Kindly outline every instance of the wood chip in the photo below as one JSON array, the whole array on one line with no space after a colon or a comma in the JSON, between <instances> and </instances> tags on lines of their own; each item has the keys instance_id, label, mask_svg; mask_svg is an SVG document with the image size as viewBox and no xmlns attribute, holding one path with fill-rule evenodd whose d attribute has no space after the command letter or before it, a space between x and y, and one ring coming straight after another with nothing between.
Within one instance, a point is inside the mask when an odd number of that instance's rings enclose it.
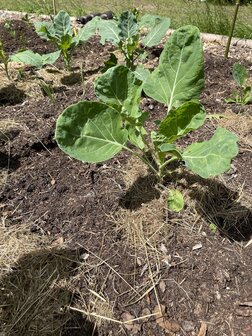
<instances>
[{"instance_id":1,"label":"wood chip","mask_svg":"<svg viewBox=\"0 0 252 336\"><path fill-rule=\"evenodd\" d=\"M199 331L198 336L206 336L207 332L207 326L206 322L202 321L201 324L200 330Z\"/></svg>"},{"instance_id":2,"label":"wood chip","mask_svg":"<svg viewBox=\"0 0 252 336\"><path fill-rule=\"evenodd\" d=\"M252 302L243 302L239 303L239 306L245 306L252 307Z\"/></svg>"},{"instance_id":3,"label":"wood chip","mask_svg":"<svg viewBox=\"0 0 252 336\"><path fill-rule=\"evenodd\" d=\"M166 290L166 285L164 281L162 279L159 284L159 287L162 293L164 293Z\"/></svg>"}]
</instances>

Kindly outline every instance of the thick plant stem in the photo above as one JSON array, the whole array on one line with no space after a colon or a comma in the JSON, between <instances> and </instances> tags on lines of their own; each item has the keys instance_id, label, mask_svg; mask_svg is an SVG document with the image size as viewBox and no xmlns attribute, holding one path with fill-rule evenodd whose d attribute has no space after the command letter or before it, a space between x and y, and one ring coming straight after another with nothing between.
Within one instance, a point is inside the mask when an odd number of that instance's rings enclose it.
<instances>
[{"instance_id":1,"label":"thick plant stem","mask_svg":"<svg viewBox=\"0 0 252 336\"><path fill-rule=\"evenodd\" d=\"M237 17L240 4L240 0L237 0L236 5L235 11L232 24L228 40L225 52L225 58L228 58L229 51L231 42L233 35L234 30Z\"/></svg>"},{"instance_id":2,"label":"thick plant stem","mask_svg":"<svg viewBox=\"0 0 252 336\"><path fill-rule=\"evenodd\" d=\"M165 167L170 163L178 159L178 158L174 156L174 157L171 158L165 162L164 163L164 164L159 167L160 174L160 178L164 177L163 176L163 172Z\"/></svg>"}]
</instances>

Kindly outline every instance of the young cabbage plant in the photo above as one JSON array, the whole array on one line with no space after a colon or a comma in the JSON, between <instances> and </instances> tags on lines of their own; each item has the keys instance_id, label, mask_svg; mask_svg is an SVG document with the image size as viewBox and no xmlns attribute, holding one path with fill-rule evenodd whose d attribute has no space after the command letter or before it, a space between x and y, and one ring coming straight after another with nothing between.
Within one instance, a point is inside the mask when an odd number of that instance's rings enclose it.
<instances>
[{"instance_id":1,"label":"young cabbage plant","mask_svg":"<svg viewBox=\"0 0 252 336\"><path fill-rule=\"evenodd\" d=\"M56 46L63 58L65 65L66 69L70 70L70 64L73 50L81 43L88 40L95 32L93 25L91 27L88 22L88 24L77 32L71 27L70 17L68 13L64 11L61 11L54 17L52 22L36 22L35 25L36 31L40 37L47 40L52 42Z\"/></svg>"},{"instance_id":2,"label":"young cabbage plant","mask_svg":"<svg viewBox=\"0 0 252 336\"><path fill-rule=\"evenodd\" d=\"M11 59L7 56L6 55L4 51L2 42L0 39L0 66L5 72L8 79L10 80L9 67L8 67L10 60Z\"/></svg>"},{"instance_id":3,"label":"young cabbage plant","mask_svg":"<svg viewBox=\"0 0 252 336\"><path fill-rule=\"evenodd\" d=\"M225 98L225 102L230 103L235 103L239 104L244 105L248 104L252 102L252 87L246 83L248 82L249 75L248 71L246 67L236 62L233 66L232 74L235 81L239 87L239 91L233 92L231 97L226 99Z\"/></svg>"},{"instance_id":4,"label":"young cabbage plant","mask_svg":"<svg viewBox=\"0 0 252 336\"><path fill-rule=\"evenodd\" d=\"M39 69L46 65L55 63L57 59L58 59L60 55L60 51L52 52L53 53L43 54L41 55L37 53L35 53L31 50L25 50L12 55L11 55L10 59L13 61L23 63L29 65L31 65L38 69Z\"/></svg>"},{"instance_id":5,"label":"young cabbage plant","mask_svg":"<svg viewBox=\"0 0 252 336\"><path fill-rule=\"evenodd\" d=\"M176 160L183 162L186 167L203 178L219 175L229 169L232 158L238 154L237 136L223 128L218 128L211 139L203 142L193 143L184 149L176 144L180 138L202 126L206 118L206 114L204 109L197 99L203 88L204 81L202 56L203 52L199 37L199 32L197 28L192 26L186 26L175 31L172 38L166 45L162 53L159 66L152 75L155 80L156 76L160 85L156 85L155 99L164 103L168 106L168 113L163 120L158 120L155 132L148 133L144 123L150 117L148 113L141 110L139 105L143 86L149 89L151 83L143 84L130 69L122 65L118 65L109 69L95 81L95 90L98 101L83 101L68 107L59 117L56 124L56 140L60 148L69 155L84 162L96 163L109 160L122 150L126 150L139 158L148 165L153 174L161 181L168 172L170 163ZM174 193L169 196L169 202L174 203L174 199L178 193ZM180 57L169 57L171 49ZM153 97L153 91L144 90L149 92ZM166 63L166 59L170 59L170 64ZM166 76L172 70L172 76Z\"/></svg>"},{"instance_id":6,"label":"young cabbage plant","mask_svg":"<svg viewBox=\"0 0 252 336\"><path fill-rule=\"evenodd\" d=\"M170 19L168 18L155 15L146 14L139 20L138 18L139 14L137 10L126 11L121 14L118 19L109 20L105 20L100 17L95 17L90 24L100 36L101 43L103 44L108 41L117 46L121 53L123 54L126 66L132 70L134 70L139 57L145 57L145 48L157 45L165 35L170 25ZM109 62L110 66L115 66L118 61L114 54L112 54ZM141 32L144 30L149 31L145 37L141 37Z\"/></svg>"}]
</instances>

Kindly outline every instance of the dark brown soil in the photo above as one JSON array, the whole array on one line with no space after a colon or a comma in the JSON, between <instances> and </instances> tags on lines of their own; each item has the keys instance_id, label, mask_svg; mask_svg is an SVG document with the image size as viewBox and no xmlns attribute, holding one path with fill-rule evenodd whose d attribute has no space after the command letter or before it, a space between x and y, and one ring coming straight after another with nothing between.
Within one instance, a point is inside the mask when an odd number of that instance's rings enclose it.
<instances>
[{"instance_id":1,"label":"dark brown soil","mask_svg":"<svg viewBox=\"0 0 252 336\"><path fill-rule=\"evenodd\" d=\"M7 226L14 226L24 222L29 223L31 232L40 235L48 235L55 241L62 238L67 244L69 251L75 251L75 261L82 264L82 271L78 277L74 266L69 267L71 307L80 307L81 297L88 305L93 299L89 289L99 293L113 308L113 319L122 320L123 313L128 312L135 318L154 312L157 305L155 291L149 289L152 285L148 271L142 271L146 261L145 251L135 249L126 242L123 232L118 230L117 223L123 207L132 213L161 197L159 191L152 186L153 192L140 195L143 205L128 201L140 183L146 183L144 178L135 181L135 187L127 190L124 175L129 158L124 152L105 164L93 165L76 161L68 157L58 148L54 139L55 121L65 107L80 100L94 98L92 82L88 82L84 94L79 82L70 86L65 85L55 93L55 103L46 97L35 100L25 98L15 104L0 100L0 119L12 118L21 126L5 136L0 138L0 168L8 173L8 178L2 189L0 205ZM252 234L252 218L250 205L252 181L251 176L251 105L241 108L237 105L227 105L224 101L235 87L232 80L231 67L246 50L228 60L223 59L221 47L217 45L206 45L205 54L206 86L201 100L209 114L222 114L228 116L229 123L223 119L209 119L202 129L185 137L184 144L209 138L219 123L239 132L241 151L233 163L232 170L219 179L204 181L188 173L183 173L183 168L179 167L174 174L172 183L184 190L188 202L185 210L177 215L161 208L165 229L156 244L161 262L157 264L154 255L150 254L150 266L157 282L156 289L160 304L165 305L165 323L161 323L152 317L134 323L136 328L125 328L118 323L104 322L96 327L87 321L84 315L76 313L57 335L157 335L207 335L198 331L206 321L209 336L232 335L239 336L252 335L252 309L238 304L252 301L252 263L252 245L244 247ZM53 46L37 37L31 25L15 20L12 27L16 32L15 37L0 23L0 37L3 41L5 50L10 53L24 47L41 53L53 51ZM102 47L94 39L76 52L75 58L83 60L88 66L87 80L90 73L96 73L109 54L110 46ZM151 119L162 118L165 114L164 108L146 97L142 99L143 108L151 112ZM7 274L1 286L13 278ZM88 261L83 261L84 252L89 254ZM14 328L12 335L22 335ZM16 269L23 267L21 259ZM245 65L251 68L251 63L244 61ZM166 252L160 250L160 246L165 246ZM162 259L169 260L168 266ZM159 283L165 283L165 290ZM140 291L143 284L148 284Z\"/></svg>"}]
</instances>

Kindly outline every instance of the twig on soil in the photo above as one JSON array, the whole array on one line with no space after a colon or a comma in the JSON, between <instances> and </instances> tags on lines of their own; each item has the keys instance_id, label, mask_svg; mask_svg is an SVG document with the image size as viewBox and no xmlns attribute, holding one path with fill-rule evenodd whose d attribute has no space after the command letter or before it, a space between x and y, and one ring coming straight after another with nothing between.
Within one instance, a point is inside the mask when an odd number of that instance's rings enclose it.
<instances>
[{"instance_id":1,"label":"twig on soil","mask_svg":"<svg viewBox=\"0 0 252 336\"><path fill-rule=\"evenodd\" d=\"M141 320L154 316L158 315L159 313L160 312L147 315L141 316L137 318L125 321L125 322L118 320L106 317L107 316L102 316L95 313L90 313L86 311L76 308L69 306L68 308L71 310L79 312L85 314L85 315L94 317L106 320L110 322L112 322L123 325L127 324Z\"/></svg>"}]
</instances>

